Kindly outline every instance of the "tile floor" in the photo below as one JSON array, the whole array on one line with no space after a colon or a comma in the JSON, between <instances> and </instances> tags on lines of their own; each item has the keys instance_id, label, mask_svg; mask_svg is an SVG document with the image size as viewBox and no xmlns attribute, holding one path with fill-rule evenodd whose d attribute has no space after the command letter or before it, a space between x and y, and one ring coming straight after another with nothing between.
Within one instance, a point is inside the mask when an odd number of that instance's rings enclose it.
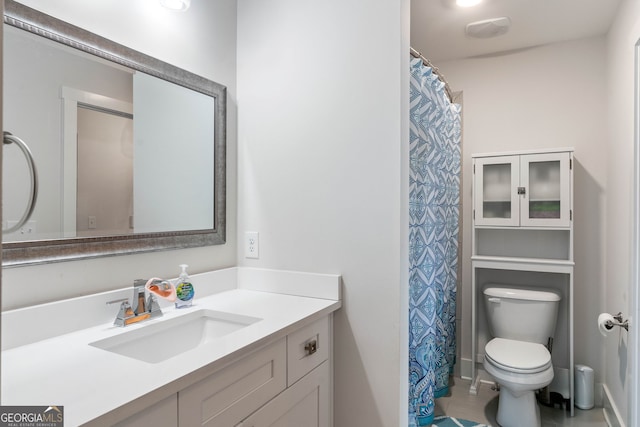
<instances>
[{"instance_id":1,"label":"tile floor","mask_svg":"<svg viewBox=\"0 0 640 427\"><path fill-rule=\"evenodd\" d=\"M484 423L498 427L495 418L498 402L498 392L492 390L489 384L482 383L476 396L468 394L470 382L457 378L453 378L449 396L436 399L436 415L446 415ZM575 408L574 418L561 409L541 406L542 427L561 427L565 426L580 427L607 427L602 409L597 407L590 410L582 410Z\"/></svg>"}]
</instances>

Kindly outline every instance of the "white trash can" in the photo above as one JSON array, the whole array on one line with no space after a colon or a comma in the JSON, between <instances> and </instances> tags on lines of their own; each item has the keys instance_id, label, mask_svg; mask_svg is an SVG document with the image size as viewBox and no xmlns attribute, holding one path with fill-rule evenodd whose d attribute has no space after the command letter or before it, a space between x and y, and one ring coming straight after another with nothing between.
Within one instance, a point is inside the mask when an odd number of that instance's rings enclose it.
<instances>
[{"instance_id":1,"label":"white trash can","mask_svg":"<svg viewBox=\"0 0 640 427\"><path fill-rule=\"evenodd\" d=\"M577 364L575 367L575 406L581 409L590 409L594 407L594 370L589 366Z\"/></svg>"}]
</instances>

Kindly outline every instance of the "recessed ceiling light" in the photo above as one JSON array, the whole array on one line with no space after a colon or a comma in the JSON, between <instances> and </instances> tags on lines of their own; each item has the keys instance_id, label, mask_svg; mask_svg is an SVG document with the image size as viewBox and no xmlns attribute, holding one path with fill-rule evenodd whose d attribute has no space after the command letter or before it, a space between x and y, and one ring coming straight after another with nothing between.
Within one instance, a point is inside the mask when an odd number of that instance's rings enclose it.
<instances>
[{"instance_id":1,"label":"recessed ceiling light","mask_svg":"<svg viewBox=\"0 0 640 427\"><path fill-rule=\"evenodd\" d=\"M191 0L160 0L161 5L169 9L179 11L186 11L190 6Z\"/></svg>"},{"instance_id":2,"label":"recessed ceiling light","mask_svg":"<svg viewBox=\"0 0 640 427\"><path fill-rule=\"evenodd\" d=\"M456 5L460 7L470 7L475 6L481 3L483 1L481 0L456 0Z\"/></svg>"}]
</instances>

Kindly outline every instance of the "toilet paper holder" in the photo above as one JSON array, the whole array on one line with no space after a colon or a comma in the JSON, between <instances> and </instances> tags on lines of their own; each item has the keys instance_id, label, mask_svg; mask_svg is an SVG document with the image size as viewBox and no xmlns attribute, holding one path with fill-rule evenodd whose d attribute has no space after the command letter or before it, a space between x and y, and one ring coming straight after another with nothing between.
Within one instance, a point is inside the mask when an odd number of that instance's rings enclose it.
<instances>
[{"instance_id":1,"label":"toilet paper holder","mask_svg":"<svg viewBox=\"0 0 640 427\"><path fill-rule=\"evenodd\" d=\"M623 321L622 313L620 312L616 315L612 316L615 321L607 320L605 324L606 329L610 330L615 326L619 326L623 328L624 328L627 332L629 327L628 320L628 319Z\"/></svg>"}]
</instances>

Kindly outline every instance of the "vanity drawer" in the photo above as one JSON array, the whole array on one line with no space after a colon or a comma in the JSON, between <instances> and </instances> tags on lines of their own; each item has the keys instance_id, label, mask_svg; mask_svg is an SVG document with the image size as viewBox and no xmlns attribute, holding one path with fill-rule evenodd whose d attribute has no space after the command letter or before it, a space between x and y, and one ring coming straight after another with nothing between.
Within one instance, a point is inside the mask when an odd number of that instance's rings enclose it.
<instances>
[{"instance_id":1,"label":"vanity drawer","mask_svg":"<svg viewBox=\"0 0 640 427\"><path fill-rule=\"evenodd\" d=\"M287 354L288 364L287 387L293 384L324 361L328 359L330 350L330 317L327 316L319 320L288 335L287 340Z\"/></svg>"},{"instance_id":2,"label":"vanity drawer","mask_svg":"<svg viewBox=\"0 0 640 427\"><path fill-rule=\"evenodd\" d=\"M118 423L113 425L113 427L134 427L143 426L166 427L174 427L178 424L177 413L178 403L176 393L167 398L146 408ZM104 425L106 421L101 424Z\"/></svg>"},{"instance_id":3,"label":"vanity drawer","mask_svg":"<svg viewBox=\"0 0 640 427\"><path fill-rule=\"evenodd\" d=\"M179 392L178 396L179 426L233 426L266 403L286 388L286 341L285 338L240 360Z\"/></svg>"}]
</instances>

